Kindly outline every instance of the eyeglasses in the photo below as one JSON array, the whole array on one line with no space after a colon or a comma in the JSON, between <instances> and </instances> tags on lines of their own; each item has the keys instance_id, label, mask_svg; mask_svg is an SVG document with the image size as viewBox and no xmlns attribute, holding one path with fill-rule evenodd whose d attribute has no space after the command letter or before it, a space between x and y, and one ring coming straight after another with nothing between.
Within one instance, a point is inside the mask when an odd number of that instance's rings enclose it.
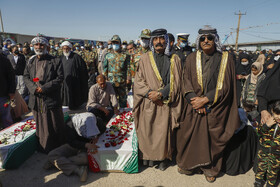
<instances>
[{"instance_id":1,"label":"eyeglasses","mask_svg":"<svg viewBox=\"0 0 280 187\"><path fill-rule=\"evenodd\" d=\"M212 35L208 35L206 36L202 36L200 39L201 42L205 41L206 37L208 41L213 41L214 37Z\"/></svg>"}]
</instances>

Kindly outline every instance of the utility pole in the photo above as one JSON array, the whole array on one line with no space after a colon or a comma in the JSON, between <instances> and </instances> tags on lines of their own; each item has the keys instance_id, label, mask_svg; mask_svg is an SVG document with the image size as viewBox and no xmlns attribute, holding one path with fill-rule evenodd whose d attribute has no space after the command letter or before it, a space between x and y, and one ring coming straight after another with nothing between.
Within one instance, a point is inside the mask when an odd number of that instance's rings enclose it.
<instances>
[{"instance_id":1,"label":"utility pole","mask_svg":"<svg viewBox=\"0 0 280 187\"><path fill-rule=\"evenodd\" d=\"M0 39L0 40L2 44L2 39L1 38L3 37L5 37L4 32L3 20L2 19L1 8L0 11L0 18L2 31L2 37L1 36L0 34Z\"/></svg>"},{"instance_id":2,"label":"utility pole","mask_svg":"<svg viewBox=\"0 0 280 187\"><path fill-rule=\"evenodd\" d=\"M238 14L236 12L235 15L238 15L239 15L238 24L236 38L235 50L237 51L238 49L238 39L239 35L240 23L241 17L242 15L246 15L246 13L241 13L240 10Z\"/></svg>"}]
</instances>

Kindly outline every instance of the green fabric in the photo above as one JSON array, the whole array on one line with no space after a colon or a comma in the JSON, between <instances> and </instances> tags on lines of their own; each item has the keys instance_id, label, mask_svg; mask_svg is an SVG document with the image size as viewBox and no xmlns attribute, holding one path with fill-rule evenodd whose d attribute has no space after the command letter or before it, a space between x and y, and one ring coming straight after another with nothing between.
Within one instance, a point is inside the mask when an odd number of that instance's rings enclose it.
<instances>
[{"instance_id":1,"label":"green fabric","mask_svg":"<svg viewBox=\"0 0 280 187\"><path fill-rule=\"evenodd\" d=\"M37 147L38 141L36 136L35 133L25 139L21 142L16 144L10 148L6 159L5 160L2 167L5 169L15 169L17 168L34 153Z\"/></svg>"},{"instance_id":2,"label":"green fabric","mask_svg":"<svg viewBox=\"0 0 280 187\"><path fill-rule=\"evenodd\" d=\"M66 113L65 111L64 116L64 122L67 122L70 117L67 111Z\"/></svg>"},{"instance_id":3,"label":"green fabric","mask_svg":"<svg viewBox=\"0 0 280 187\"><path fill-rule=\"evenodd\" d=\"M133 150L132 155L124 167L124 170L122 170L126 173L138 173L138 139L136 135L136 130L134 130L132 142L132 146Z\"/></svg>"},{"instance_id":4,"label":"green fabric","mask_svg":"<svg viewBox=\"0 0 280 187\"><path fill-rule=\"evenodd\" d=\"M17 143L9 149L7 156L7 157L4 162L2 168L7 169L14 169L18 168L21 164L31 156L33 155L33 154L37 148L38 144L38 140L36 136L36 135L35 131L34 134L33 134L21 141ZM69 115L66 111L64 114L64 120L65 122L69 119Z\"/></svg>"}]
</instances>

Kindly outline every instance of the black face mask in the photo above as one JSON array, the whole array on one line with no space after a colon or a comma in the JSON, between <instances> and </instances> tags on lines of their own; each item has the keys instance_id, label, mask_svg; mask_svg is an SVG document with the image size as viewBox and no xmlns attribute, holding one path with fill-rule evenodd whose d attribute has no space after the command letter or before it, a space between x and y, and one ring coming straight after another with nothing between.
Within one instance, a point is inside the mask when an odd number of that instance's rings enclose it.
<instances>
[{"instance_id":1,"label":"black face mask","mask_svg":"<svg viewBox=\"0 0 280 187\"><path fill-rule=\"evenodd\" d=\"M16 54L19 54L19 50L17 50L13 52Z\"/></svg>"}]
</instances>

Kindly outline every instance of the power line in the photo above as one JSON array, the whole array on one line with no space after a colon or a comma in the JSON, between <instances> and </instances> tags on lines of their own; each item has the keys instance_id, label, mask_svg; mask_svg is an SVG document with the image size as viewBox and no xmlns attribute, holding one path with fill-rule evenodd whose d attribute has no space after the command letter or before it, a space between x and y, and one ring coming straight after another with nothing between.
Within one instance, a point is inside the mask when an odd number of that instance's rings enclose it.
<instances>
[{"instance_id":1,"label":"power line","mask_svg":"<svg viewBox=\"0 0 280 187\"><path fill-rule=\"evenodd\" d=\"M241 31L242 33L247 35L259 38L263 38L264 39L274 41L278 39L275 39L263 37L259 35L250 34L243 31Z\"/></svg>"}]
</instances>

